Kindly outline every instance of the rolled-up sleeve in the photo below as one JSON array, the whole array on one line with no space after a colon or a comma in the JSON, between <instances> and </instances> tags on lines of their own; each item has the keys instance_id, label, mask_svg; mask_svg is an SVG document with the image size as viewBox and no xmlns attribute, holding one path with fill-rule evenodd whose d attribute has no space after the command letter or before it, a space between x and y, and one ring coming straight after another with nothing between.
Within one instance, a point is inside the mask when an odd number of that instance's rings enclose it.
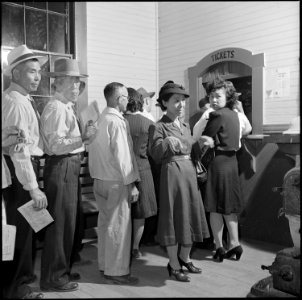
<instances>
[{"instance_id":1,"label":"rolled-up sleeve","mask_svg":"<svg viewBox=\"0 0 302 300\"><path fill-rule=\"evenodd\" d=\"M22 153L14 151L13 152L15 145L8 147L8 153L11 158L14 165L16 175L19 181L22 185L25 190L32 190L38 187L36 176L31 162L28 146L25 146ZM18 127L20 129L24 130L25 136L29 137L29 132L28 127L30 123L26 109L20 102L17 103L11 102L10 105L5 105L2 110L3 116L2 122L4 120L2 123L3 128L14 126Z\"/></svg>"}]
</instances>

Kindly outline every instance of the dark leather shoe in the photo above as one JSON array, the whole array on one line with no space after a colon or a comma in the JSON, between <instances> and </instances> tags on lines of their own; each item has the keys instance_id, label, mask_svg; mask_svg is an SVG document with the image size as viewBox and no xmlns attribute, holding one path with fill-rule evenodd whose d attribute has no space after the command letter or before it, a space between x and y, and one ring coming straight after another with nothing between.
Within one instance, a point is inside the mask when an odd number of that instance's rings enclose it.
<instances>
[{"instance_id":1,"label":"dark leather shoe","mask_svg":"<svg viewBox=\"0 0 302 300\"><path fill-rule=\"evenodd\" d=\"M79 273L75 272L74 273L70 273L69 276L70 281L76 281L81 279L81 275Z\"/></svg>"},{"instance_id":2,"label":"dark leather shoe","mask_svg":"<svg viewBox=\"0 0 302 300\"><path fill-rule=\"evenodd\" d=\"M183 261L179 256L178 258L178 262L179 260L180 265L186 267L190 273L200 273L203 271L199 268L194 266L192 262L191 261L187 263Z\"/></svg>"},{"instance_id":3,"label":"dark leather shoe","mask_svg":"<svg viewBox=\"0 0 302 300\"><path fill-rule=\"evenodd\" d=\"M30 292L21 298L24 299L44 299L45 297L43 293L39 292L32 292L32 291Z\"/></svg>"},{"instance_id":4,"label":"dark leather shoe","mask_svg":"<svg viewBox=\"0 0 302 300\"><path fill-rule=\"evenodd\" d=\"M28 276L26 280L23 282L26 284L30 284L36 281L37 279L37 275L33 274L29 276Z\"/></svg>"},{"instance_id":5,"label":"dark leather shoe","mask_svg":"<svg viewBox=\"0 0 302 300\"><path fill-rule=\"evenodd\" d=\"M132 257L136 259L140 258L142 255L142 253L137 249L133 249L132 252Z\"/></svg>"},{"instance_id":6,"label":"dark leather shoe","mask_svg":"<svg viewBox=\"0 0 302 300\"><path fill-rule=\"evenodd\" d=\"M112 276L104 275L106 285L107 284L125 285L136 285L138 282L138 278L134 277L129 276L131 275L117 276Z\"/></svg>"},{"instance_id":7,"label":"dark leather shoe","mask_svg":"<svg viewBox=\"0 0 302 300\"><path fill-rule=\"evenodd\" d=\"M64 292L68 292L78 290L78 283L72 282L68 282L63 285L59 286L40 286L41 290L44 291Z\"/></svg>"},{"instance_id":8,"label":"dark leather shoe","mask_svg":"<svg viewBox=\"0 0 302 300\"><path fill-rule=\"evenodd\" d=\"M189 277L185 274L184 273L182 269L176 270L175 270L171 267L169 263L168 263L167 267L168 271L170 277L174 276L176 280L183 282L190 282L190 277Z\"/></svg>"}]
</instances>

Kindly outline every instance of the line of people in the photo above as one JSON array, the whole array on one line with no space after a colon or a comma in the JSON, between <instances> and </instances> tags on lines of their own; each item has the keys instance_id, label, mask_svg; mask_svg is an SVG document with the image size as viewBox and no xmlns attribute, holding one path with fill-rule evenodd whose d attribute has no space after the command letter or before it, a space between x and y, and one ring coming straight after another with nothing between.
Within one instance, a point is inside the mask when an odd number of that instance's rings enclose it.
<instances>
[{"instance_id":1,"label":"line of people","mask_svg":"<svg viewBox=\"0 0 302 300\"><path fill-rule=\"evenodd\" d=\"M7 163L11 178L11 185L6 183L3 195L8 223L17 227L15 255L14 260L4 265L8 273L5 284L5 298L44 298L43 293L33 292L27 284L33 276L32 249L32 230L16 208L33 198L37 210L47 207L54 220L45 230L44 246L42 251L40 287L42 291L64 292L77 290L80 274L71 272L75 248L78 248L79 233L76 229L80 211L80 192L79 176L81 159L86 147L88 154L90 175L94 180L93 189L99 210L98 221L98 265L101 283L135 285L139 278L130 275L131 258L141 257L139 247L147 220L156 217L157 232L156 237L158 243L166 248L169 260L167 267L168 274L179 281L190 282L190 277L182 270L183 266L191 273L202 273L201 268L194 265L190 257L192 245L209 237L212 230L216 247L214 257L221 261L234 255L239 259L243 251L238 238L238 215L242 209L242 201L236 155L242 135L247 134L252 130L238 99L238 95L231 83L215 77L207 84L207 93L210 100L210 107L196 124L192 136L189 125L183 122L186 102L189 95L182 86L170 81L166 82L159 91L158 106L166 113L156 122L147 110L155 93L148 93L142 87L137 91L118 82L108 83L104 89L104 95L107 105L95 124L81 124L76 109L76 102L85 85L80 79L88 76L80 73L77 61L73 59L57 59L54 64L54 72L45 72L46 76L54 78L52 99L48 102L40 116L30 95L37 90L41 77L42 58L23 45L12 50L8 56L8 66L4 73L12 78L10 87L2 95L2 129L3 164ZM193 144L202 152L205 146L215 149L215 157L209 167L204 200L197 182L196 172L191 156ZM41 156L45 156L44 179L44 194L39 188L37 183L39 163ZM222 243L223 217L226 222L230 238L227 252ZM206 213L210 213L210 229L207 223Z\"/></svg>"}]
</instances>

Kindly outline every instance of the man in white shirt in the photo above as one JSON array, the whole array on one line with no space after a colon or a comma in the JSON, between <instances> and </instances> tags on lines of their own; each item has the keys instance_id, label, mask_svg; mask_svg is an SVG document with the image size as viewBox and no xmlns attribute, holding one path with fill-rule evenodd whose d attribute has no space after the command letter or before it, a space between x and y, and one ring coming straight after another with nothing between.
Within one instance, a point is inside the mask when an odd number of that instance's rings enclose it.
<instances>
[{"instance_id":1,"label":"man in white shirt","mask_svg":"<svg viewBox=\"0 0 302 300\"><path fill-rule=\"evenodd\" d=\"M8 65L4 72L4 75L11 77L11 83L8 89L3 92L2 99L2 129L15 127L21 130L26 141L22 146L11 145L7 147L2 148L6 162L12 177L12 185L3 196L6 203L7 223L17 227L14 258L13 262L6 264L2 271L9 286L5 286L6 293L5 297L10 298L23 298L40 299L44 298L44 294L35 292L26 284L34 279L32 256L32 236L33 232L31 227L21 214L16 209L32 199L36 208L41 209L47 207L47 199L44 193L39 189L37 180L40 158L43 154L43 142L39 130L39 117L38 112L34 110L35 104L29 93L37 91L41 78L41 65L47 61L43 56L35 54L24 45L22 45L13 49L8 55Z\"/></svg>"},{"instance_id":2,"label":"man in white shirt","mask_svg":"<svg viewBox=\"0 0 302 300\"><path fill-rule=\"evenodd\" d=\"M48 226L46 230L43 250L41 260L41 273L40 286L41 290L48 291L64 292L73 291L78 289L78 283L71 281L80 277L71 273L71 257L74 240L76 223L79 187L79 178L82 156L85 149L83 143L79 125L73 107L79 96L80 78L88 76L79 73L78 63L75 59L57 59L54 64L54 72L45 73L48 77L55 77L54 84L55 93L52 99L46 104L41 117L41 126L45 142L45 149L46 155L44 171L44 182L45 192L49 201L49 211L55 221Z\"/></svg>"},{"instance_id":3,"label":"man in white shirt","mask_svg":"<svg viewBox=\"0 0 302 300\"><path fill-rule=\"evenodd\" d=\"M153 101L152 98L155 94L155 92L149 92L149 93L142 87L141 87L136 91L142 95L144 102L143 108L143 112L141 114L143 115L154 122L155 122L155 118L153 116L150 112L151 112L152 106Z\"/></svg>"},{"instance_id":4,"label":"man in white shirt","mask_svg":"<svg viewBox=\"0 0 302 300\"><path fill-rule=\"evenodd\" d=\"M113 82L105 86L104 95L107 103L107 107L103 111L98 121L98 129L95 138L88 147L89 155L89 168L91 177L94 179L94 194L99 208L98 225L98 266L102 277L103 283L127 285L133 285L138 282L138 278L130 276L130 262L131 232L132 228L131 221L131 202L137 201L138 193L135 182L140 180L138 169L132 146L132 140L130 134L129 124L122 114L126 111L126 107L128 102L128 95L127 88L121 83Z\"/></svg>"}]
</instances>

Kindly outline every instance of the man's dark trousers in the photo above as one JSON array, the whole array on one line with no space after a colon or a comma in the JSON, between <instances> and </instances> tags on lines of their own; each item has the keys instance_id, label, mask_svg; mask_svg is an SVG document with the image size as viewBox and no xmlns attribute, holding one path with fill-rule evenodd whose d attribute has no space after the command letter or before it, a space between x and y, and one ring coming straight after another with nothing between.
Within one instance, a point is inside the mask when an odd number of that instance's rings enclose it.
<instances>
[{"instance_id":1,"label":"man's dark trousers","mask_svg":"<svg viewBox=\"0 0 302 300\"><path fill-rule=\"evenodd\" d=\"M23 189L23 187L18 180L15 174L15 169L12 161L9 156L5 156L5 159L11 174L12 180L12 185L3 191L3 198L5 202L7 218L7 224L16 226L16 234L14 258L13 261L8 261L2 262L1 272L3 275L4 298L21 298L31 291L31 288L25 283L33 274L32 246L33 242L33 231L29 224L17 209L19 207L31 200L29 192ZM38 158L32 160L33 168L37 177L40 162Z\"/></svg>"},{"instance_id":2,"label":"man's dark trousers","mask_svg":"<svg viewBox=\"0 0 302 300\"><path fill-rule=\"evenodd\" d=\"M61 286L69 282L70 266L70 262L74 239L77 212L78 196L78 187L81 162L81 154L73 155L47 156L45 161L44 176L44 181L45 191L48 201L48 209L54 220L54 222L47 227L45 235L44 246L41 261L41 277L40 286L46 288L54 286Z\"/></svg>"}]
</instances>

